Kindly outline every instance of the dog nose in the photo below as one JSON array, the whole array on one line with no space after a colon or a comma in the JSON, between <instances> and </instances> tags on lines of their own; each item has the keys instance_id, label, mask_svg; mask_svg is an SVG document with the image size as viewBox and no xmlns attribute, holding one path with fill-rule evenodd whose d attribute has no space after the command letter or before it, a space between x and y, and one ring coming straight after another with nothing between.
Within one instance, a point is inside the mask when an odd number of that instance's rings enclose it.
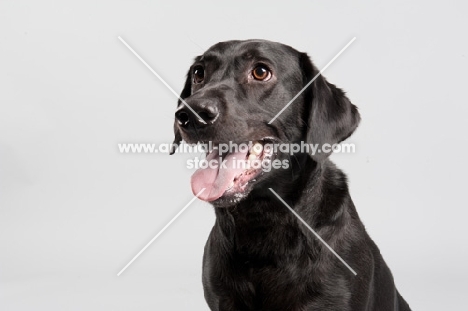
<instances>
[{"instance_id":1,"label":"dog nose","mask_svg":"<svg viewBox=\"0 0 468 311\"><path fill-rule=\"evenodd\" d=\"M188 125L190 119L188 114L185 109L178 109L180 110L176 111L175 116L178 121L180 125Z\"/></svg>"},{"instance_id":2,"label":"dog nose","mask_svg":"<svg viewBox=\"0 0 468 311\"><path fill-rule=\"evenodd\" d=\"M191 107L189 108L185 105L183 106L175 112L175 117L180 125L185 126L192 122L194 125L199 126L213 124L217 119L219 115L219 111L216 104L208 102L199 104L195 103L186 103Z\"/></svg>"}]
</instances>

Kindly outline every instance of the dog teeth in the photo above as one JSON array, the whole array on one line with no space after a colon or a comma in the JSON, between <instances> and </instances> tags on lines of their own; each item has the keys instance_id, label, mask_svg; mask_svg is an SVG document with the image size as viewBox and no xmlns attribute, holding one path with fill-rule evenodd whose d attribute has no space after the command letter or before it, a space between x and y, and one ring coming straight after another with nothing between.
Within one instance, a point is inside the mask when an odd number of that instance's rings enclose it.
<instances>
[{"instance_id":1,"label":"dog teeth","mask_svg":"<svg viewBox=\"0 0 468 311\"><path fill-rule=\"evenodd\" d=\"M263 149L263 145L260 143L256 143L251 147L250 152L250 154L256 155L260 155L261 154Z\"/></svg>"},{"instance_id":2,"label":"dog teeth","mask_svg":"<svg viewBox=\"0 0 468 311\"><path fill-rule=\"evenodd\" d=\"M251 162L256 160L257 159L257 155L253 154L250 154L248 158L249 161Z\"/></svg>"}]
</instances>

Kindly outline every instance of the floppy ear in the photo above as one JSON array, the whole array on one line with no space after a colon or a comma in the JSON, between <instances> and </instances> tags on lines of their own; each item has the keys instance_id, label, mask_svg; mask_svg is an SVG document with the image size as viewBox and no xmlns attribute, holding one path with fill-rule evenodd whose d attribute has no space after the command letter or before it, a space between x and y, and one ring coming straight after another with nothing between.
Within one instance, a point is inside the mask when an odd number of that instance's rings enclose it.
<instances>
[{"instance_id":1,"label":"floppy ear","mask_svg":"<svg viewBox=\"0 0 468 311\"><path fill-rule=\"evenodd\" d=\"M175 137L173 142L171 146L170 155L174 154L182 140L182 137L179 129L177 123L176 119L174 122L174 131ZM192 85L191 78L191 70L190 68L187 74L187 75L185 84L180 96L180 98L185 99L191 95L191 89ZM178 106L176 107L180 107L181 101L179 98L178 102Z\"/></svg>"},{"instance_id":2,"label":"floppy ear","mask_svg":"<svg viewBox=\"0 0 468 311\"><path fill-rule=\"evenodd\" d=\"M319 75L307 89L304 96L306 111L308 118L307 122L308 126L306 137L307 144L317 144L320 151L311 157L318 162L330 156L331 152L326 153L321 149L325 143L331 146L344 140L350 136L357 127L360 121L360 116L357 107L350 102L343 91L332 84L327 82L323 76ZM304 85L310 82L319 72L306 53L301 54L300 64L303 71Z\"/></svg>"}]
</instances>

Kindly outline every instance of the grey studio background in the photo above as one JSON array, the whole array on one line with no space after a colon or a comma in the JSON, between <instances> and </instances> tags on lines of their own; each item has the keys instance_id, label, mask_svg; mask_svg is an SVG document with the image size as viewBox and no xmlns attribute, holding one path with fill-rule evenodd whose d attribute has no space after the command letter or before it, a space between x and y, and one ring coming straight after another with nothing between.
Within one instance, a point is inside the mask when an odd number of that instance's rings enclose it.
<instances>
[{"instance_id":1,"label":"grey studio background","mask_svg":"<svg viewBox=\"0 0 468 311\"><path fill-rule=\"evenodd\" d=\"M172 125L177 98L116 38L121 35L178 93L182 88L186 72L194 57L216 42L232 39L260 38L283 42L311 55L318 68L323 68L354 36L357 40L323 73L331 82L343 88L360 110L363 121L350 142L356 143L356 154L333 155L333 160L348 174L352 196L362 219L392 270L399 290L414 310L466 310L468 271L466 180L467 172L466 74L467 70L466 2L458 1L378 1L230 2L83 1L74 3L43 1L0 1L0 310L208 310L203 297L201 270L203 247L214 220L213 207L197 200L118 278L117 273L191 200L190 177L192 173L184 163L191 155L143 154L120 154L116 144L142 142L167 143L173 140Z\"/></svg>"}]
</instances>

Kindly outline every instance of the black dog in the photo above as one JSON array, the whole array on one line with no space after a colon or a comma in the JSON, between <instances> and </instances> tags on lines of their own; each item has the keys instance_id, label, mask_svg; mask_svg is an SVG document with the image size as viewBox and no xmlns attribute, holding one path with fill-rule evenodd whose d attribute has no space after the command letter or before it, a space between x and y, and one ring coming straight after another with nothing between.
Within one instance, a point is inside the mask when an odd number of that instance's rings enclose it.
<instances>
[{"instance_id":1,"label":"black dog","mask_svg":"<svg viewBox=\"0 0 468 311\"><path fill-rule=\"evenodd\" d=\"M207 153L207 160L213 160L215 164L228 163L225 167L199 169L192 177L192 191L202 199L215 205L216 221L205 247L203 271L203 282L206 301L212 310L262 310L266 311L305 310L374 310L378 311L411 310L396 289L392 275L377 247L367 234L349 194L345 175L328 160L329 151L312 154L300 151L292 156L265 147L275 143L296 143L305 142L322 147L339 142L349 137L358 125L360 118L357 108L349 101L343 92L320 76L296 98L292 104L270 124L275 115L309 83L319 72L307 56L286 45L262 40L219 42L196 59L188 74L181 96L187 105L180 102L175 115L175 144L185 141L189 143L212 142L216 146L229 142L242 143L251 142L264 151L238 150L225 154L215 149ZM234 158L247 162L254 159L267 163L277 160L288 165L269 171L259 168L238 168L233 166ZM358 274L353 274L269 189L273 189Z\"/></svg>"}]
</instances>

